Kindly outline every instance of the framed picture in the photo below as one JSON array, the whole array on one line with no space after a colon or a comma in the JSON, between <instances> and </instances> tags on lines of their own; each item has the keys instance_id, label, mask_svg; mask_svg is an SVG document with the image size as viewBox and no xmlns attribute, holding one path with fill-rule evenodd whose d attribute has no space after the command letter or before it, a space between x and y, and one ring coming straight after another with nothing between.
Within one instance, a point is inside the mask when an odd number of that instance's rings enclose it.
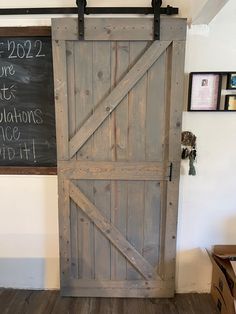
<instances>
[{"instance_id":1,"label":"framed picture","mask_svg":"<svg viewBox=\"0 0 236 314\"><path fill-rule=\"evenodd\" d=\"M236 72L234 73L229 73L228 76L227 85L227 89L236 89Z\"/></svg>"},{"instance_id":2,"label":"framed picture","mask_svg":"<svg viewBox=\"0 0 236 314\"><path fill-rule=\"evenodd\" d=\"M225 110L230 111L236 111L236 94L234 95L226 95Z\"/></svg>"},{"instance_id":3,"label":"framed picture","mask_svg":"<svg viewBox=\"0 0 236 314\"><path fill-rule=\"evenodd\" d=\"M197 73L195 72L190 74L189 96L188 109L190 111L218 111L219 109L221 93L222 76L221 73L217 73L199 72Z\"/></svg>"}]
</instances>

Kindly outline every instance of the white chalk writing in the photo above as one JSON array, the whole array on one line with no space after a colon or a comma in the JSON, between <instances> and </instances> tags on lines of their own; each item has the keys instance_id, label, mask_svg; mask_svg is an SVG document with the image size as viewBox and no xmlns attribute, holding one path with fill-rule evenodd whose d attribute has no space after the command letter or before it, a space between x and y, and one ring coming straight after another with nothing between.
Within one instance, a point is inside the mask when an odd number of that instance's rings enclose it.
<instances>
[{"instance_id":1,"label":"white chalk writing","mask_svg":"<svg viewBox=\"0 0 236 314\"><path fill-rule=\"evenodd\" d=\"M32 160L36 163L37 162L36 158L36 154L35 141L33 138L31 142L23 142L19 143L19 145L13 147L4 144L0 146L0 160L8 161L17 160L26 160L24 161Z\"/></svg>"},{"instance_id":2,"label":"white chalk writing","mask_svg":"<svg viewBox=\"0 0 236 314\"><path fill-rule=\"evenodd\" d=\"M13 76L15 73L14 66L12 65L8 65L4 66L0 66L0 78L4 77Z\"/></svg>"},{"instance_id":3,"label":"white chalk writing","mask_svg":"<svg viewBox=\"0 0 236 314\"><path fill-rule=\"evenodd\" d=\"M6 86L4 83L2 87L0 87L0 100L10 101L11 100L15 98L16 89L16 85L15 84L9 85L11 86Z\"/></svg>"},{"instance_id":4,"label":"white chalk writing","mask_svg":"<svg viewBox=\"0 0 236 314\"><path fill-rule=\"evenodd\" d=\"M24 41L21 43L19 43L13 40L8 40L7 43L7 54L8 52L7 58L11 59L15 59L17 58L22 59L27 58L25 59L34 58L38 58L45 57L45 55L43 52L43 42L38 39L34 41L28 40ZM0 52L0 56L1 58L1 54ZM2 44L1 42L0 45Z\"/></svg>"}]
</instances>

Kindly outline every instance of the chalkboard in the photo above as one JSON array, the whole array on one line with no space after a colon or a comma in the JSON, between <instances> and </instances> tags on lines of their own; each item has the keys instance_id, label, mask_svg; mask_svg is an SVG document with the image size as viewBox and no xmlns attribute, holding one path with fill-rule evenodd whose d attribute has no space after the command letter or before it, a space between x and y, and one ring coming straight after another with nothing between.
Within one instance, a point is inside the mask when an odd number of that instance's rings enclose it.
<instances>
[{"instance_id":1,"label":"chalkboard","mask_svg":"<svg viewBox=\"0 0 236 314\"><path fill-rule=\"evenodd\" d=\"M9 167L29 167L32 169L39 168L56 167L56 143L53 72L51 36L41 36L39 31L36 36L28 35L0 37L0 166Z\"/></svg>"}]
</instances>

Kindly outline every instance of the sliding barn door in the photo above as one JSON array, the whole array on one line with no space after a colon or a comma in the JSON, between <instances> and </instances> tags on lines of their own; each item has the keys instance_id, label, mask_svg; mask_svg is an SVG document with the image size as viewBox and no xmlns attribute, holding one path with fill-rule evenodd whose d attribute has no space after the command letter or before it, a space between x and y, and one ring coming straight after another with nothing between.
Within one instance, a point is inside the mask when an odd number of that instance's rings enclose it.
<instances>
[{"instance_id":1,"label":"sliding barn door","mask_svg":"<svg viewBox=\"0 0 236 314\"><path fill-rule=\"evenodd\" d=\"M116 297L166 297L173 296L174 290L176 233L180 158L181 113L183 102L183 80L185 33L185 20L177 19L163 19L161 23L161 41L153 41L152 19L130 18L109 19L91 18L85 20L85 41L78 41L78 19L58 19L53 21L53 42L58 156L60 247L61 295L72 296Z\"/></svg>"}]
</instances>

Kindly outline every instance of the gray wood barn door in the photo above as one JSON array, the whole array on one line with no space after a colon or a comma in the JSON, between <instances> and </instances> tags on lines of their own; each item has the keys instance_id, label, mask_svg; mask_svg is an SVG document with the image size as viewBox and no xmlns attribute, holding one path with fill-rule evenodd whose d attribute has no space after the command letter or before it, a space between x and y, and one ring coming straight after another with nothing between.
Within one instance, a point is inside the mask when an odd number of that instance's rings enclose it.
<instances>
[{"instance_id":1,"label":"gray wood barn door","mask_svg":"<svg viewBox=\"0 0 236 314\"><path fill-rule=\"evenodd\" d=\"M89 18L85 20L85 41L78 41L77 18L53 19L52 33L53 37L54 71L55 85L59 189L60 273L62 294L66 296L123 297L169 297L174 295L174 287L176 244L176 234L180 156L180 141L183 98L183 77L186 21L181 19L161 19L161 41L153 41L152 27L153 23L152 18ZM170 177L171 166L173 171L171 182Z\"/></svg>"}]
</instances>

